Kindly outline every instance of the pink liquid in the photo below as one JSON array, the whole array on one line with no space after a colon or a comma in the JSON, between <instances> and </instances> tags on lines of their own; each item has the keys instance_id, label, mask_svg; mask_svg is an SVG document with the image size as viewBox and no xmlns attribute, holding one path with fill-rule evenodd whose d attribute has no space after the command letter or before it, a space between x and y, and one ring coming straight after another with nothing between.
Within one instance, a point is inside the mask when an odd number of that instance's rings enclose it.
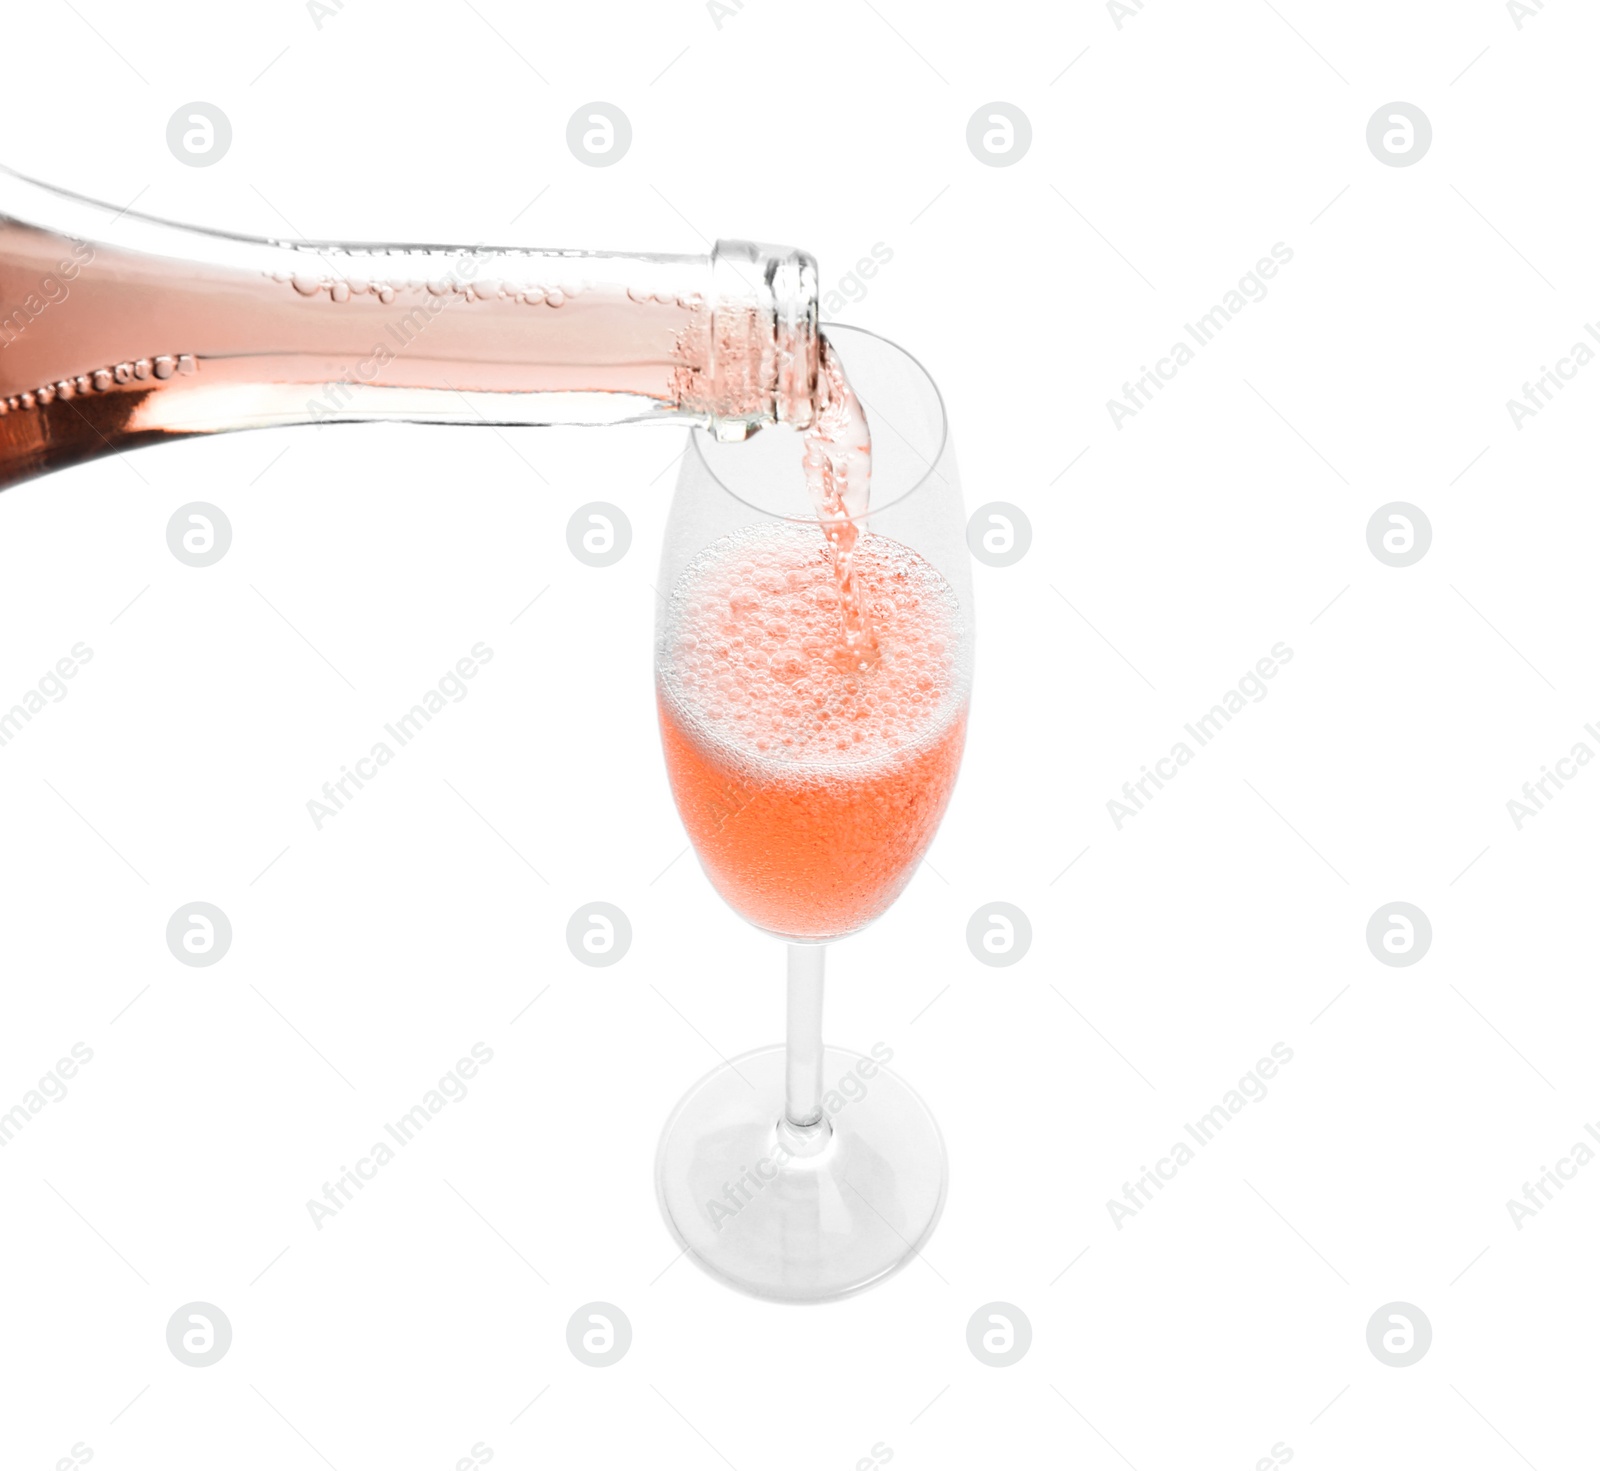
<instances>
[{"instance_id":1,"label":"pink liquid","mask_svg":"<svg viewBox=\"0 0 1600 1471\"><path fill-rule=\"evenodd\" d=\"M854 565L854 552L859 532L858 521L869 505L871 467L870 434L864 411L827 339L822 339L819 358L819 379L814 398L814 421L805 434L803 465L812 502L832 552L841 613L841 631L844 647L859 656L858 662L869 663L876 658L876 643Z\"/></svg>"},{"instance_id":2,"label":"pink liquid","mask_svg":"<svg viewBox=\"0 0 1600 1471\"><path fill-rule=\"evenodd\" d=\"M851 539L852 577L874 632L876 657L867 663L841 641L834 547L816 529L768 522L722 538L689 564L670 596L658 653L658 694L665 756L678 807L711 881L732 907L763 929L786 936L821 939L850 933L883 912L903 888L935 833L956 776L964 739L969 679L961 608L954 590L927 561L897 541L869 533Z\"/></svg>"},{"instance_id":3,"label":"pink liquid","mask_svg":"<svg viewBox=\"0 0 1600 1471\"><path fill-rule=\"evenodd\" d=\"M674 417L708 426L732 441L766 424L810 424L821 353L815 332L815 264L803 252L726 240L704 257L524 249L287 243L212 234L66 195L0 170L0 487L73 463L182 435L327 421L397 420L483 424L603 424Z\"/></svg>"}]
</instances>

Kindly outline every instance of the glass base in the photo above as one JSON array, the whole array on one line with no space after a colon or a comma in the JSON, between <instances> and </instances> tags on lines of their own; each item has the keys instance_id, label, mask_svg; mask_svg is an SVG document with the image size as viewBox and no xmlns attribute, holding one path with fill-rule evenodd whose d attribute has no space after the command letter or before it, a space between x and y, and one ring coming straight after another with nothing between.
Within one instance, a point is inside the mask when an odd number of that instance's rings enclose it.
<instances>
[{"instance_id":1,"label":"glass base","mask_svg":"<svg viewBox=\"0 0 1600 1471\"><path fill-rule=\"evenodd\" d=\"M928 1108L911 1088L872 1057L833 1047L824 1048L822 1123L798 1130L784 1120L785 1048L776 1045L746 1054L706 1075L680 1102L665 1126L656 1160L657 1196L669 1227L692 1260L722 1282L766 1300L821 1303L859 1291L893 1274L926 1244L939 1219L947 1192L948 1166L943 1139Z\"/></svg>"}]
</instances>

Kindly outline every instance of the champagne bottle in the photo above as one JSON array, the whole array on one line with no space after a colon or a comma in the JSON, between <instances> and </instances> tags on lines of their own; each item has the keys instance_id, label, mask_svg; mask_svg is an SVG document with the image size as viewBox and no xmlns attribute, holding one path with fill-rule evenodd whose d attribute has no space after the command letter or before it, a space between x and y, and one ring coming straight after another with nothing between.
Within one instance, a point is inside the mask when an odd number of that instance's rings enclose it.
<instances>
[{"instance_id":1,"label":"champagne bottle","mask_svg":"<svg viewBox=\"0 0 1600 1471\"><path fill-rule=\"evenodd\" d=\"M330 421L397 420L465 424L608 424L669 418L706 426L723 440L740 440L766 424L810 428L817 411L821 357L816 262L802 250L724 240L705 256L498 248L325 243L256 239L170 223L67 193L0 169L0 486L175 435Z\"/></svg>"}]
</instances>

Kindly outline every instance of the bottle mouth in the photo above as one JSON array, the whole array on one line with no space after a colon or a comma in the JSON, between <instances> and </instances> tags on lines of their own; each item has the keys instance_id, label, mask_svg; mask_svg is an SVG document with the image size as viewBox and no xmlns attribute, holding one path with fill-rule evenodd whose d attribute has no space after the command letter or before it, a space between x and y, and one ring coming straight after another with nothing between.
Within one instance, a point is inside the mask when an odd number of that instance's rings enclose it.
<instances>
[{"instance_id":1,"label":"bottle mouth","mask_svg":"<svg viewBox=\"0 0 1600 1471\"><path fill-rule=\"evenodd\" d=\"M865 414L871 435L873 460L870 505L856 516L832 518L865 528L871 518L933 487L957 488L943 467L948 448L949 428L945 403L935 380L918 359L890 340L868 330L840 323L823 323L813 332L817 341L825 337L837 354ZM697 428L690 431L688 449L711 480L736 501L769 517L806 525L822 525L809 500L802 464L802 434L766 431L734 445L714 428ZM805 421L779 420L792 430L802 430L810 423L809 406Z\"/></svg>"},{"instance_id":2,"label":"bottle mouth","mask_svg":"<svg viewBox=\"0 0 1600 1471\"><path fill-rule=\"evenodd\" d=\"M712 254L713 317L707 352L712 398L711 429L720 440L741 441L765 424L810 425L820 368L820 345L818 335L818 270L815 258L800 249L736 240L716 242Z\"/></svg>"},{"instance_id":3,"label":"bottle mouth","mask_svg":"<svg viewBox=\"0 0 1600 1471\"><path fill-rule=\"evenodd\" d=\"M771 262L767 282L774 306L774 337L777 423L803 428L810 426L821 368L819 317L819 274L816 260L807 252L796 250Z\"/></svg>"}]
</instances>

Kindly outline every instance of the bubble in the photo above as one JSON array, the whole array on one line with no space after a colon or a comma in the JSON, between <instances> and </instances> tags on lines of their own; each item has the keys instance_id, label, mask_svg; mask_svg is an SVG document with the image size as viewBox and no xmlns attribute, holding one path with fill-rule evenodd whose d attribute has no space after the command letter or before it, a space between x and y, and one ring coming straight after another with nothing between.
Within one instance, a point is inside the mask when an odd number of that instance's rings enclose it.
<instances>
[{"instance_id":1,"label":"bubble","mask_svg":"<svg viewBox=\"0 0 1600 1471\"><path fill-rule=\"evenodd\" d=\"M857 552L863 595L885 615L875 660L841 645L841 607L830 555L818 529L770 524L735 533L705 550L684 572L668 601L661 647L672 652L661 668L662 689L686 727L726 757L816 777L818 766L896 761L941 737L964 706L969 675L964 659L962 612L954 592L932 567L900 544L869 534L860 538Z\"/></svg>"}]
</instances>

